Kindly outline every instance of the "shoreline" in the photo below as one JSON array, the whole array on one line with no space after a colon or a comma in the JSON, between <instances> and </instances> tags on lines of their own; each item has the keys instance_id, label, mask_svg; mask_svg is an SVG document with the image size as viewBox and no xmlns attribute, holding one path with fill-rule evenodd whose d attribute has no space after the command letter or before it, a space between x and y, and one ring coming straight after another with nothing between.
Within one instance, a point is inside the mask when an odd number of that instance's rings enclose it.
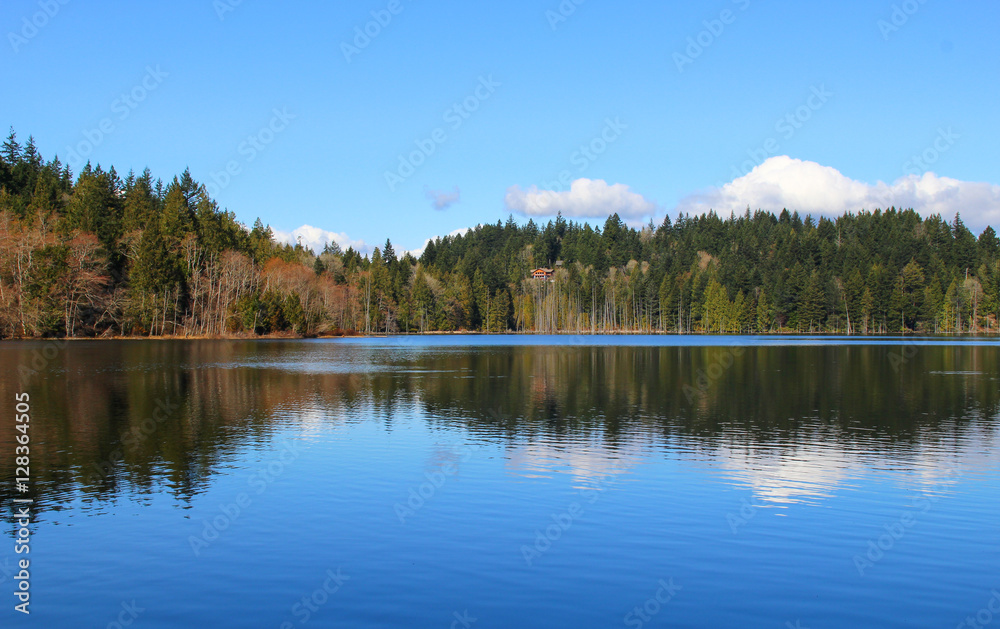
<instances>
[{"instance_id":1,"label":"shoreline","mask_svg":"<svg viewBox=\"0 0 1000 629\"><path fill-rule=\"evenodd\" d=\"M66 337L11 337L0 339L0 343L27 341L54 342L58 343L78 341L240 341L306 340L319 339L345 339L354 338L363 339L450 336L568 336L604 337L608 336L719 337L806 337L827 338L831 337L846 338L918 338L935 337L972 338L999 338L1000 332L982 331L974 333L923 333L914 331L879 334L847 334L840 332L799 332L791 329L767 333L730 333L637 331L581 332L562 331L548 332L514 332L492 333L469 331L441 331L417 333L369 334L347 332L339 334L328 333L305 335L285 332L262 335L233 334L229 335L181 335Z\"/></svg>"}]
</instances>

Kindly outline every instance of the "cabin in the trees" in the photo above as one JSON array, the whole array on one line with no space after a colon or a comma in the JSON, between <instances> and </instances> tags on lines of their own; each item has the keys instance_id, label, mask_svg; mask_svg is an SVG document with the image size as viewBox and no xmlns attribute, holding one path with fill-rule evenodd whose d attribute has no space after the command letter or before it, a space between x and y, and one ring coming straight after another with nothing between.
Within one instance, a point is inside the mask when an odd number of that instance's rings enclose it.
<instances>
[{"instance_id":1,"label":"cabin in the trees","mask_svg":"<svg viewBox=\"0 0 1000 629\"><path fill-rule=\"evenodd\" d=\"M532 271L532 278L538 280L545 280L552 279L555 273L553 269L547 268L537 268Z\"/></svg>"}]
</instances>

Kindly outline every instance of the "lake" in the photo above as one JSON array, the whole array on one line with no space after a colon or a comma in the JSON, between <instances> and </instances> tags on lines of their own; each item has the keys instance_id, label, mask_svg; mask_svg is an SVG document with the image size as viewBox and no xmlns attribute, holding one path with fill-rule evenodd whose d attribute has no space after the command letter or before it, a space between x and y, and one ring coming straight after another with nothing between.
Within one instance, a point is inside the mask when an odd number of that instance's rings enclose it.
<instances>
[{"instance_id":1,"label":"lake","mask_svg":"<svg viewBox=\"0 0 1000 629\"><path fill-rule=\"evenodd\" d=\"M0 421L0 469L6 538L0 550L4 626L73 627L476 627L945 627L1000 624L1000 345L995 339L949 338L444 336L303 341L144 341L2 342L0 397L7 406ZM17 492L15 394L30 394L30 489ZM30 556L30 618L14 611L17 561ZM31 502L30 555L14 553L19 533L14 498Z\"/></svg>"}]
</instances>

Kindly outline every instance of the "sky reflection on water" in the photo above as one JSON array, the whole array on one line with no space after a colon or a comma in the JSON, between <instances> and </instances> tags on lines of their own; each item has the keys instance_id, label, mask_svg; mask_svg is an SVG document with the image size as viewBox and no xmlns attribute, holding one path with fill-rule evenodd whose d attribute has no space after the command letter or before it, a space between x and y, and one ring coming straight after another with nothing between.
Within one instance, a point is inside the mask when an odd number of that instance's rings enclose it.
<instances>
[{"instance_id":1,"label":"sky reflection on water","mask_svg":"<svg viewBox=\"0 0 1000 629\"><path fill-rule=\"evenodd\" d=\"M321 585L328 569L351 576L313 618L309 626L447 626L467 608L481 626L622 626L629 610L654 595L662 578L682 587L650 626L783 626L800 618L805 626L954 626L987 603L1000 559L1000 454L998 428L1000 358L995 343L927 344L904 356L897 345L747 342L738 354L729 343L611 343L542 345L479 337L469 348L436 339L400 346L378 340L281 342L72 343L29 386L33 399L33 476L36 481L39 620L49 626L106 626L123 598L141 600L144 625L278 626L291 617L294 603ZM203 547L191 543L245 494L240 516ZM24 364L41 343L0 344L4 364ZM22 385L9 369L0 378L0 395L9 399ZM0 450L13 448L10 418L0 421ZM5 505L13 473L9 458L0 458ZM148 422L159 402L174 409L164 421ZM13 553L0 548L0 566Z\"/></svg>"}]
</instances>

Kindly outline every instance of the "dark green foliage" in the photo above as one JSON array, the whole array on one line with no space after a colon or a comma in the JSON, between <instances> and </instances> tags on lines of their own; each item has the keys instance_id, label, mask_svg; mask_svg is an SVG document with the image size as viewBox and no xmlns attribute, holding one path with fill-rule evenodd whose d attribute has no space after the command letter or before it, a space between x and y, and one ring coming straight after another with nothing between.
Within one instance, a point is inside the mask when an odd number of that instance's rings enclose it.
<instances>
[{"instance_id":1,"label":"dark green foliage","mask_svg":"<svg viewBox=\"0 0 1000 629\"><path fill-rule=\"evenodd\" d=\"M318 256L300 246L275 243L271 229L258 219L249 230L216 204L188 171L163 183L146 171L124 177L88 163L76 178L57 158L45 164L32 137L22 147L12 129L0 150L0 215L5 229L33 247L8 253L0 284L11 289L0 308L0 334L148 334L312 332L326 328L376 332L452 330L742 332L962 332L1000 329L1000 239L990 226L976 238L957 214L953 222L896 208L819 219L784 209L777 215L761 211L725 218L715 215L666 217L659 226L632 227L613 212L599 227L558 217L543 224L517 224L513 217L429 242L418 260L408 253L398 254L389 239L369 256L330 243ZM555 269L552 280L528 279L537 266Z\"/></svg>"},{"instance_id":2,"label":"dark green foliage","mask_svg":"<svg viewBox=\"0 0 1000 629\"><path fill-rule=\"evenodd\" d=\"M966 329L996 328L994 313L997 309L995 272L1000 244L993 229L988 227L977 240L958 218L950 225L935 214L923 220L914 210L890 210L849 214L833 220L784 211L778 216L759 211L723 220L715 214L664 220L660 227L631 228L613 214L600 229L560 218L538 227L532 220L525 226L482 225L464 235L436 239L426 249L419 262L431 275L445 280L457 273L470 280L475 298L469 321L474 328L487 328L487 302L503 287L516 296L524 291L519 280L528 276L523 259L539 266L560 263L569 271L556 279L563 293L579 296L579 312L589 315L607 299L620 307L621 295L611 295L610 269L625 270L631 260L642 262L645 269L629 282L638 309L649 330L685 331L703 329L702 318L708 311L713 326L726 320L726 329L829 331L853 332L926 331L958 331L956 320ZM967 319L977 287L965 284L967 271L981 286L982 303L976 323ZM943 313L944 297L937 288L955 282L952 310ZM713 292L706 312L706 289L713 276L725 291ZM505 277L497 268L516 269ZM722 307L734 310L721 316ZM737 306L739 292L745 296Z\"/></svg>"}]
</instances>

